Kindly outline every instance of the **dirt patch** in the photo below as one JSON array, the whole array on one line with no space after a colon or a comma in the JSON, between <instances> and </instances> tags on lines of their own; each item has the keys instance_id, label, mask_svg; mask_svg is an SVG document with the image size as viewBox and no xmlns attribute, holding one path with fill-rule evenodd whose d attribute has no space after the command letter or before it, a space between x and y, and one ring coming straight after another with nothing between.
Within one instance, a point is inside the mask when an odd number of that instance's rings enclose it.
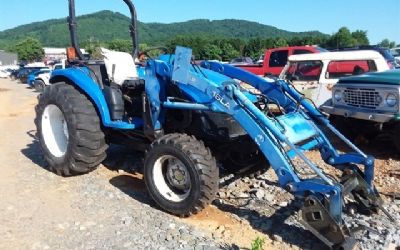
<instances>
[{"instance_id":1,"label":"dirt patch","mask_svg":"<svg viewBox=\"0 0 400 250\"><path fill-rule=\"evenodd\" d=\"M277 246L272 247L272 241L270 240L268 235L265 235L254 229L250 225L247 221L239 220L233 217L232 214L222 211L217 208L213 206L209 206L199 213L188 218L180 219L184 222L202 230L208 231L212 233L214 238L219 239L221 242L230 244L231 245L235 245L241 249L250 249L252 241L259 237L265 239L265 245L264 249L281 249Z\"/></svg>"},{"instance_id":2,"label":"dirt patch","mask_svg":"<svg viewBox=\"0 0 400 250\"><path fill-rule=\"evenodd\" d=\"M0 87L0 92L4 92L11 91L9 89L1 88Z\"/></svg>"}]
</instances>

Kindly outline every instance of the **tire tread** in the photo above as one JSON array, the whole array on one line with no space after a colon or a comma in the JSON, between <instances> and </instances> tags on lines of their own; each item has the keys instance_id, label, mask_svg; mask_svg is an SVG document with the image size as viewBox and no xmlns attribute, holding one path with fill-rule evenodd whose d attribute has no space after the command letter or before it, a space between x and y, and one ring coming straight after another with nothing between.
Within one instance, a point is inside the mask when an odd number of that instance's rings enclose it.
<instances>
[{"instance_id":1,"label":"tire tread","mask_svg":"<svg viewBox=\"0 0 400 250\"><path fill-rule=\"evenodd\" d=\"M49 164L49 169L59 175L67 176L84 174L93 171L106 157L106 150L108 146L105 141L105 137L98 114L93 104L86 96L73 86L63 82L59 82L51 85L45 88L39 99L39 104L35 107L36 113L35 124L36 124L42 150L45 158ZM70 134L69 136L70 140L67 152L62 161L55 159L47 149L41 135L41 126L40 117L47 104L55 104L61 109L68 122L68 126Z\"/></svg>"},{"instance_id":2,"label":"tire tread","mask_svg":"<svg viewBox=\"0 0 400 250\"><path fill-rule=\"evenodd\" d=\"M149 149L146 153L151 152L154 148L167 145L178 149L185 153L196 166L197 173L200 179L200 197L183 211L178 211L167 208L158 203L155 196L147 186L153 199L165 210L181 217L187 217L191 215L196 214L202 210L212 202L215 197L218 190L219 176L219 170L216 164L216 160L212 155L210 150L206 148L203 142L192 136L185 134L172 133L166 135L152 143ZM147 156L145 162L145 168L147 165Z\"/></svg>"}]
</instances>

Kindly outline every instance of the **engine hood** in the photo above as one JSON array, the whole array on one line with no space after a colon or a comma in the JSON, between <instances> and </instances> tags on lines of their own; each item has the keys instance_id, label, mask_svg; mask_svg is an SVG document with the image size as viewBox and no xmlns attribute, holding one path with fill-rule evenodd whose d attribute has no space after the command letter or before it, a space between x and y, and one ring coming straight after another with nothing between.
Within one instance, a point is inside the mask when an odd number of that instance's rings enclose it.
<instances>
[{"instance_id":1,"label":"engine hood","mask_svg":"<svg viewBox=\"0 0 400 250\"><path fill-rule=\"evenodd\" d=\"M400 86L400 69L395 69L397 70L391 70L382 72L378 72L368 73L358 76L355 76L343 78L339 80L338 84L379 84L392 85L396 85Z\"/></svg>"}]
</instances>

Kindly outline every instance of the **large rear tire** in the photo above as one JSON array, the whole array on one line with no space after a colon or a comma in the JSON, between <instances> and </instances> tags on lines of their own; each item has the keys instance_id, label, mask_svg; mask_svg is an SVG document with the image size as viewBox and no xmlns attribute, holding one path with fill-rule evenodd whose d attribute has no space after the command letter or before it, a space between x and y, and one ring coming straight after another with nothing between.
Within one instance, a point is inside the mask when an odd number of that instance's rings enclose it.
<instances>
[{"instance_id":1,"label":"large rear tire","mask_svg":"<svg viewBox=\"0 0 400 250\"><path fill-rule=\"evenodd\" d=\"M49 165L49 169L59 175L67 176L83 174L87 173L95 169L106 157L105 151L107 147L105 140L105 136L101 126L99 117L94 106L88 98L78 90L72 86L62 82L51 85L45 88L43 94L40 95L38 104L36 107L36 117L35 121L40 145L45 158Z\"/></svg>"},{"instance_id":2,"label":"large rear tire","mask_svg":"<svg viewBox=\"0 0 400 250\"><path fill-rule=\"evenodd\" d=\"M203 142L197 140L193 137L185 134L168 134L157 140L152 144L145 157L145 163L144 174L146 185L151 196L156 203L163 209L170 213L185 217L199 212L213 201L216 195L219 184L219 177L218 170L215 159L211 154L210 150L204 146Z\"/></svg>"}]
</instances>

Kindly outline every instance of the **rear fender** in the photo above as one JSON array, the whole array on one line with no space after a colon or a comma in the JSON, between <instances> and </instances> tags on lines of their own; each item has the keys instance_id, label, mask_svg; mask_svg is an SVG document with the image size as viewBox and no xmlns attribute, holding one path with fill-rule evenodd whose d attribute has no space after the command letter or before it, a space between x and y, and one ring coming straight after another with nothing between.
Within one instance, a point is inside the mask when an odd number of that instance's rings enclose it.
<instances>
[{"instance_id":1,"label":"rear fender","mask_svg":"<svg viewBox=\"0 0 400 250\"><path fill-rule=\"evenodd\" d=\"M102 122L104 126L109 127L113 127L108 106L103 94L102 90L99 86L89 75L88 71L84 68L69 68L67 69L54 71L50 79L50 83L65 82L74 86L78 88L89 97L92 102L95 106L101 117Z\"/></svg>"}]
</instances>

